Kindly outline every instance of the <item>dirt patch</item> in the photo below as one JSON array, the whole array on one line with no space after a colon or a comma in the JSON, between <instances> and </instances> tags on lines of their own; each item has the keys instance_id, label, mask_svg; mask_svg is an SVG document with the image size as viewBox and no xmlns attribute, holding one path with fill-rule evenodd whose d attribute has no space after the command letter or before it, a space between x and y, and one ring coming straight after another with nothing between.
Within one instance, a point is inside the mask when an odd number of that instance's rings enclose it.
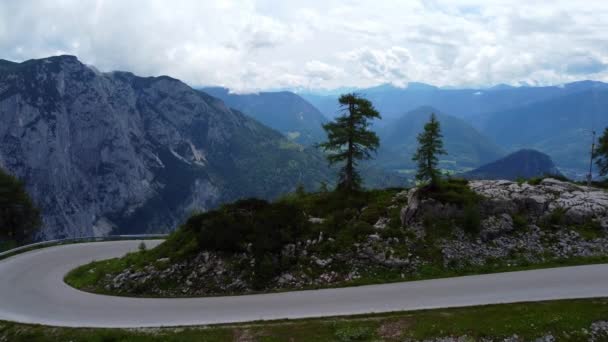
<instances>
[{"instance_id":1,"label":"dirt patch","mask_svg":"<svg viewBox=\"0 0 608 342\"><path fill-rule=\"evenodd\" d=\"M233 333L233 342L254 342L255 340L255 336L250 329L235 329Z\"/></svg>"},{"instance_id":2,"label":"dirt patch","mask_svg":"<svg viewBox=\"0 0 608 342\"><path fill-rule=\"evenodd\" d=\"M377 331L378 336L385 339L396 339L400 337L405 331L409 327L412 325L412 321L409 319L401 319L395 320L385 322L381 324Z\"/></svg>"}]
</instances>

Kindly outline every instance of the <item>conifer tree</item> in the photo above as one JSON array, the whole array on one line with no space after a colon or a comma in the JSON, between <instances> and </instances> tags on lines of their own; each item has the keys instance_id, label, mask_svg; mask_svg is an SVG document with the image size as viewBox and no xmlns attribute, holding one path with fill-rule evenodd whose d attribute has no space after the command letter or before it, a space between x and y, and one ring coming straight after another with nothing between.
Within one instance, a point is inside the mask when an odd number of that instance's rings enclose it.
<instances>
[{"instance_id":1,"label":"conifer tree","mask_svg":"<svg viewBox=\"0 0 608 342\"><path fill-rule=\"evenodd\" d=\"M606 128L602 136L598 139L598 144L593 154L593 158L596 159L596 164L599 168L599 173L603 176L608 175L608 128Z\"/></svg>"},{"instance_id":2,"label":"conifer tree","mask_svg":"<svg viewBox=\"0 0 608 342\"><path fill-rule=\"evenodd\" d=\"M419 181L429 181L434 186L438 184L440 174L437 168L438 160L437 156L443 154L448 154L443 148L442 136L439 122L436 118L435 114L433 112L429 121L425 124L423 132L418 135L417 139L419 144L417 150L412 159L418 163L416 178Z\"/></svg>"},{"instance_id":3,"label":"conifer tree","mask_svg":"<svg viewBox=\"0 0 608 342\"><path fill-rule=\"evenodd\" d=\"M13 176L0 169L0 242L4 240L13 241L19 244L24 244L32 241L41 225L41 219L39 211L34 205L27 193L22 182Z\"/></svg>"},{"instance_id":4,"label":"conifer tree","mask_svg":"<svg viewBox=\"0 0 608 342\"><path fill-rule=\"evenodd\" d=\"M359 174L356 169L358 161L371 158L371 153L376 151L379 146L379 139L375 132L369 130L369 119L380 118L380 114L376 110L370 101L356 94L353 93L341 95L339 99L342 115L333 121L322 125L328 136L328 141L320 144L319 146L329 153L327 157L330 165L338 163L344 162L344 166L340 170L339 176L338 189L349 192L358 190L361 186L361 179Z\"/></svg>"}]
</instances>

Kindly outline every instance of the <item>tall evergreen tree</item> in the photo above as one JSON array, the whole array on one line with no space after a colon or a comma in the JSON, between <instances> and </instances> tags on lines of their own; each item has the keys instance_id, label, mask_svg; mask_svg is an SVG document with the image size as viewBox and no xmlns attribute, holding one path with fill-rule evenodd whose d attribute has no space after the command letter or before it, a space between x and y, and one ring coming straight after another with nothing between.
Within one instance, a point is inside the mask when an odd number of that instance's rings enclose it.
<instances>
[{"instance_id":1,"label":"tall evergreen tree","mask_svg":"<svg viewBox=\"0 0 608 342\"><path fill-rule=\"evenodd\" d=\"M356 169L357 161L371 158L371 153L376 151L379 146L379 139L375 132L369 130L369 119L380 118L380 114L376 110L370 101L353 93L341 95L339 99L342 115L332 122L322 125L328 136L328 141L320 144L319 146L329 153L327 159L331 165L341 162L345 163L341 169L339 175L338 190L353 191L360 189L361 185L361 179L359 174Z\"/></svg>"},{"instance_id":2,"label":"tall evergreen tree","mask_svg":"<svg viewBox=\"0 0 608 342\"><path fill-rule=\"evenodd\" d=\"M599 173L603 176L608 175L608 127L604 131L603 135L599 138L597 147L594 151L593 158L596 159L596 165L600 168Z\"/></svg>"},{"instance_id":3,"label":"tall evergreen tree","mask_svg":"<svg viewBox=\"0 0 608 342\"><path fill-rule=\"evenodd\" d=\"M437 185L440 174L437 168L438 160L437 156L443 154L447 154L443 147L442 136L439 122L436 118L435 114L433 112L429 121L425 124L423 132L419 134L417 138L419 146L412 159L417 162L418 166L416 177L417 180L422 181L430 181L432 185Z\"/></svg>"},{"instance_id":4,"label":"tall evergreen tree","mask_svg":"<svg viewBox=\"0 0 608 342\"><path fill-rule=\"evenodd\" d=\"M20 244L31 242L35 235L41 224L41 218L38 210L34 205L26 192L22 182L0 169L0 240L7 240L16 242Z\"/></svg>"}]
</instances>

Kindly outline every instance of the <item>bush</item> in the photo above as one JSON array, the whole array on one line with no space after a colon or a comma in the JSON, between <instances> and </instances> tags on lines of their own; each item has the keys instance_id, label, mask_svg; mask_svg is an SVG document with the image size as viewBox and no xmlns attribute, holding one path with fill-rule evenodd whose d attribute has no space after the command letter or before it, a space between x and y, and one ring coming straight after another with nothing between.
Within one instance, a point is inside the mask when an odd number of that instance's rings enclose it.
<instances>
[{"instance_id":1,"label":"bush","mask_svg":"<svg viewBox=\"0 0 608 342\"><path fill-rule=\"evenodd\" d=\"M516 229L522 229L526 228L528 224L528 220L527 219L523 214L519 213L512 215L513 224Z\"/></svg>"},{"instance_id":2,"label":"bush","mask_svg":"<svg viewBox=\"0 0 608 342\"><path fill-rule=\"evenodd\" d=\"M337 245L341 248L350 248L355 242L363 239L369 235L374 233L373 226L366 222L362 221L355 221L348 223L337 232L336 239Z\"/></svg>"},{"instance_id":3,"label":"bush","mask_svg":"<svg viewBox=\"0 0 608 342\"><path fill-rule=\"evenodd\" d=\"M217 210L192 216L181 229L179 235L190 234L196 237L197 246L196 250L206 250L229 253L251 252L255 260L254 279L254 286L258 289L263 288L267 282L280 272L280 260L279 255L283 246L290 243L295 243L300 240L311 231L309 222L301 209L294 205L286 202L270 203L266 201L257 199L247 199L223 206ZM192 250L193 246L188 246L188 250Z\"/></svg>"},{"instance_id":4,"label":"bush","mask_svg":"<svg viewBox=\"0 0 608 342\"><path fill-rule=\"evenodd\" d=\"M18 244L24 244L33 241L37 232L41 225L42 221L39 211L34 205L26 191L24 184L15 177L6 173L0 169L0 240L14 241Z\"/></svg>"},{"instance_id":5,"label":"bush","mask_svg":"<svg viewBox=\"0 0 608 342\"><path fill-rule=\"evenodd\" d=\"M481 220L478 206L473 204L467 204L464 209L463 216L463 229L468 233L472 235L476 235L479 233L481 225Z\"/></svg>"},{"instance_id":6,"label":"bush","mask_svg":"<svg viewBox=\"0 0 608 342\"><path fill-rule=\"evenodd\" d=\"M254 269L253 285L254 289L259 290L264 289L266 285L273 277L279 273L279 267L278 263L274 261L272 255L268 254L263 254L256 257L256 261Z\"/></svg>"},{"instance_id":7,"label":"bush","mask_svg":"<svg viewBox=\"0 0 608 342\"><path fill-rule=\"evenodd\" d=\"M559 207L557 208L556 208L547 216L546 221L547 224L553 226L562 225L566 222L565 213L566 212L564 208Z\"/></svg>"},{"instance_id":8,"label":"bush","mask_svg":"<svg viewBox=\"0 0 608 342\"><path fill-rule=\"evenodd\" d=\"M529 179L528 179L527 183L531 185L539 185L543 180L547 178L551 178L562 181L567 182L571 182L571 180L562 175L551 175L547 174L542 176L537 177L533 177Z\"/></svg>"},{"instance_id":9,"label":"bush","mask_svg":"<svg viewBox=\"0 0 608 342\"><path fill-rule=\"evenodd\" d=\"M442 203L448 203L463 207L467 205L479 203L482 197L469 188L467 179L448 179L440 181L435 187L430 187L428 186L421 189L421 193L422 197L432 198Z\"/></svg>"}]
</instances>

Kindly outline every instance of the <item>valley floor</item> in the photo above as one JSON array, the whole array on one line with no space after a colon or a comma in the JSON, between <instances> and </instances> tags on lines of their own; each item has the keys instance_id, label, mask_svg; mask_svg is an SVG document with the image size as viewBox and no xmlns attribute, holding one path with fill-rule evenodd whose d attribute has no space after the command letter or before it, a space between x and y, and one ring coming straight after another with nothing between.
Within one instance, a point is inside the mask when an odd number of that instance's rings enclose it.
<instances>
[{"instance_id":1,"label":"valley floor","mask_svg":"<svg viewBox=\"0 0 608 342\"><path fill-rule=\"evenodd\" d=\"M256 322L247 324L206 326L183 328L107 329L65 328L20 324L0 321L0 341L213 341L443 341L533 341L539 338L543 341L608 341L608 298L600 299L569 300L528 303L492 305L464 308L416 311L385 314L285 321Z\"/></svg>"}]
</instances>

